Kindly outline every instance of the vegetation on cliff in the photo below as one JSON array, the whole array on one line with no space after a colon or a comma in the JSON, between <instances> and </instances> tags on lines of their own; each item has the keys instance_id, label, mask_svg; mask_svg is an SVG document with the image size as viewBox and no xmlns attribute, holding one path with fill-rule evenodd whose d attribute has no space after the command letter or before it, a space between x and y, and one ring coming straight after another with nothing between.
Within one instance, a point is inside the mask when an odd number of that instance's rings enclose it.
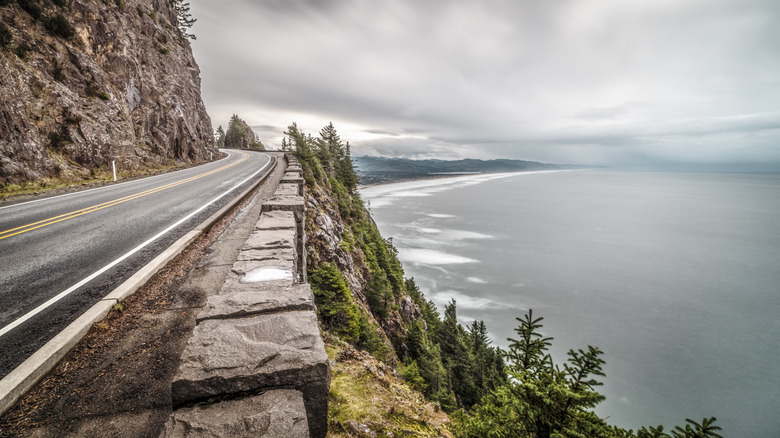
<instances>
[{"instance_id":1,"label":"vegetation on cliff","mask_svg":"<svg viewBox=\"0 0 780 438\"><path fill-rule=\"evenodd\" d=\"M362 367L374 370L367 374L345 365L339 358L355 359L355 353L349 353L353 347L371 354L382 361L381 384L385 389L398 387L393 378L399 376L407 383L403 386L416 391L452 416L453 424L446 431L437 424L416 423L413 432L424 436L453 434L463 437L614 437L667 438L720 437L713 417L698 423L688 419L685 427L677 427L668 434L660 426L631 431L609 425L591 410L605 398L595 390L603 376L601 352L596 346L570 352L566 364L555 364L548 352L551 340L539 334L542 318L535 318L532 311L518 319L517 339L510 339L508 352L492 346L484 322L476 321L464 328L457 320L457 308L454 300L445 306L443 317L412 280L405 278L396 250L388 240L382 238L356 190L358 181L347 143L343 143L332 124L323 128L317 137L302 133L293 123L284 134L283 149L292 150L302 166L308 204L306 220L308 276L315 296L320 322L337 363L331 394L331 430L361 435L364 427L373 432L393 432L402 427L392 418L408 418L399 406L373 387L377 380L376 364L364 361ZM350 406L364 406L367 391L379 411L393 405L396 416Z\"/></svg>"},{"instance_id":2,"label":"vegetation on cliff","mask_svg":"<svg viewBox=\"0 0 780 438\"><path fill-rule=\"evenodd\" d=\"M266 150L257 136L248 124L235 113L230 120L227 133L223 129L220 125L215 134L217 147L222 147L238 149L245 149Z\"/></svg>"}]
</instances>

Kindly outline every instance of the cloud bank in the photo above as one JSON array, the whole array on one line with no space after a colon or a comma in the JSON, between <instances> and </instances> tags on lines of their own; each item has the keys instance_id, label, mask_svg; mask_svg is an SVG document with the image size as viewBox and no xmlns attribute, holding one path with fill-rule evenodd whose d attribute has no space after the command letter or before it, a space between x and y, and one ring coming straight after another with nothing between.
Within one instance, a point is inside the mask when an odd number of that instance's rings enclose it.
<instances>
[{"instance_id":1,"label":"cloud bank","mask_svg":"<svg viewBox=\"0 0 780 438\"><path fill-rule=\"evenodd\" d=\"M683 162L710 164L780 164L780 3L775 0L705 0L629 2L623 0L497 1L325 1L283 0L258 2L227 0L216 2L192 2L192 12L198 20L192 30L199 38L192 45L202 73L204 99L215 124L224 126L232 113L240 113L268 145L278 145L284 128L293 121L313 133L332 120L344 139L351 141L353 153L418 158L514 158L563 163L649 165Z\"/></svg>"}]
</instances>

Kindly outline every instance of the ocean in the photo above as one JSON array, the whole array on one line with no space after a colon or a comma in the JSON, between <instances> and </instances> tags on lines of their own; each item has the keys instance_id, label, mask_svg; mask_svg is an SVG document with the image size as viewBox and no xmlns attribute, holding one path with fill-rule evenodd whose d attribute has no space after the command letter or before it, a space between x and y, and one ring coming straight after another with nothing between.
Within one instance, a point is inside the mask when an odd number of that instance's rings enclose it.
<instances>
[{"instance_id":1,"label":"ocean","mask_svg":"<svg viewBox=\"0 0 780 438\"><path fill-rule=\"evenodd\" d=\"M506 347L520 316L533 307L534 315L544 317L543 335L555 338L550 351L558 364L566 359L566 351L593 345L604 351L606 377L599 391L607 397L595 410L610 423L632 429L663 424L667 430L689 418L717 417L725 437L780 438L780 193L780 174L637 172L586 170L474 175L373 186L360 190L383 236L392 238L406 272L441 309L452 299L456 300L459 318L464 325L476 319L486 323L495 345Z\"/></svg>"}]
</instances>

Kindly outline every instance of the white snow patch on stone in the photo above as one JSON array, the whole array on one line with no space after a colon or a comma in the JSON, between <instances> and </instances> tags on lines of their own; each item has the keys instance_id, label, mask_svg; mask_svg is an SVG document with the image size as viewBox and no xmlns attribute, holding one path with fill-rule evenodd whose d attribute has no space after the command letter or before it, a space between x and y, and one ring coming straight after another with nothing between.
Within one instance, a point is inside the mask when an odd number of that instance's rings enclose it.
<instances>
[{"instance_id":1,"label":"white snow patch on stone","mask_svg":"<svg viewBox=\"0 0 780 438\"><path fill-rule=\"evenodd\" d=\"M264 281L283 280L288 279L293 280L293 274L290 270L272 267L260 267L247 272L240 280L241 283L252 283Z\"/></svg>"}]
</instances>

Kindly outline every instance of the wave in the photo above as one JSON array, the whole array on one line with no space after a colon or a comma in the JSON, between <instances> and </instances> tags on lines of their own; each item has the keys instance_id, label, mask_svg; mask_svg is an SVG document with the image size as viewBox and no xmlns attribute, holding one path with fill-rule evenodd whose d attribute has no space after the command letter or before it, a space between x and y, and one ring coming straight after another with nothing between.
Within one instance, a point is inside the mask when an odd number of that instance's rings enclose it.
<instances>
[{"instance_id":1,"label":"wave","mask_svg":"<svg viewBox=\"0 0 780 438\"><path fill-rule=\"evenodd\" d=\"M453 254L449 254L444 252L430 249L414 248L398 248L400 259L406 262L421 265L444 265L453 264L476 263L478 260Z\"/></svg>"},{"instance_id":2,"label":"wave","mask_svg":"<svg viewBox=\"0 0 780 438\"><path fill-rule=\"evenodd\" d=\"M432 300L442 307L454 299L459 310L514 310L527 311L526 307L519 305L495 301L489 298L472 296L455 290L444 290L446 291L437 292L432 295Z\"/></svg>"}]
</instances>

